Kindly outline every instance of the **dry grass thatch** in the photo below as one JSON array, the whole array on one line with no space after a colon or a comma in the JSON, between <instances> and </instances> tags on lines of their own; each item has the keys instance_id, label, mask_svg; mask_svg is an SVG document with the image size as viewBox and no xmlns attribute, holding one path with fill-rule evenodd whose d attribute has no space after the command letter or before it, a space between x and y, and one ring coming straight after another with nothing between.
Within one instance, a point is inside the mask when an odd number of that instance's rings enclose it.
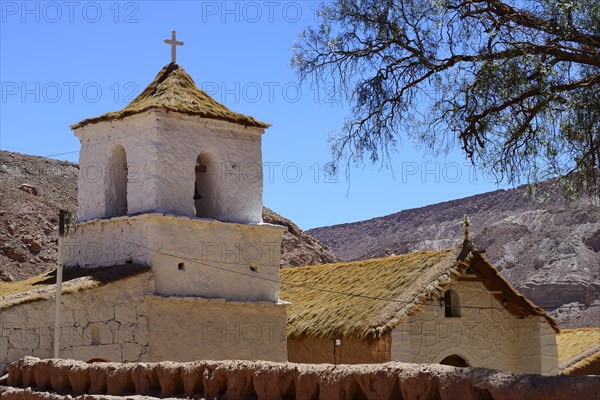
<instances>
[{"instance_id":1,"label":"dry grass thatch","mask_svg":"<svg viewBox=\"0 0 600 400\"><path fill-rule=\"evenodd\" d=\"M159 72L154 80L126 107L122 110L105 114L97 117L86 119L71 126L72 129L77 129L86 125L104 121L118 120L133 114L141 113L151 109L157 109L182 113L212 119L216 119L252 127L266 128L271 126L252 117L237 113L230 110L210 97L207 93L197 88L192 78L180 67L175 62L167 65Z\"/></svg>"},{"instance_id":2,"label":"dry grass thatch","mask_svg":"<svg viewBox=\"0 0 600 400\"><path fill-rule=\"evenodd\" d=\"M134 276L149 271L150 267L137 264L125 264L109 267L87 268L66 268L63 273L63 280L62 293L65 294L96 288L112 282ZM4 309L17 305L42 300L46 300L56 291L56 270L48 273L30 278L26 280L13 282L0 282L0 310Z\"/></svg>"},{"instance_id":3,"label":"dry grass thatch","mask_svg":"<svg viewBox=\"0 0 600 400\"><path fill-rule=\"evenodd\" d=\"M582 375L591 374L600 375L600 350L578 361L566 368L561 370L561 374L566 375Z\"/></svg>"},{"instance_id":4,"label":"dry grass thatch","mask_svg":"<svg viewBox=\"0 0 600 400\"><path fill-rule=\"evenodd\" d=\"M563 373L573 372L573 370L581 368L593 362L598 362L600 359L600 328L579 328L575 329L566 329L561 331L557 338L558 356L559 366Z\"/></svg>"},{"instance_id":5,"label":"dry grass thatch","mask_svg":"<svg viewBox=\"0 0 600 400\"><path fill-rule=\"evenodd\" d=\"M327 338L348 337L370 339L382 336L420 310L422 306L432 300L441 298L446 288L454 283L469 266L489 290L502 293L509 298L508 312L517 316L543 316L557 332L557 324L548 314L531 303L516 291L468 241L455 250L425 251L384 258L281 270L281 298L292 303L288 309L287 323L288 337L292 339L307 336Z\"/></svg>"},{"instance_id":6,"label":"dry grass thatch","mask_svg":"<svg viewBox=\"0 0 600 400\"><path fill-rule=\"evenodd\" d=\"M379 316L382 310L387 308L390 302L378 298L401 301L413 301L418 289L412 287L417 279L448 255L449 251L428 251L393 257L352 262L347 262L281 270L281 298L292 303L288 309L287 325L289 337L313 336L320 337L337 337L338 335L360 337L373 335L376 328L383 322ZM351 293L357 296L348 296L340 292ZM395 308L402 308L405 304L398 304ZM309 288L318 288L324 290L314 290Z\"/></svg>"}]
</instances>

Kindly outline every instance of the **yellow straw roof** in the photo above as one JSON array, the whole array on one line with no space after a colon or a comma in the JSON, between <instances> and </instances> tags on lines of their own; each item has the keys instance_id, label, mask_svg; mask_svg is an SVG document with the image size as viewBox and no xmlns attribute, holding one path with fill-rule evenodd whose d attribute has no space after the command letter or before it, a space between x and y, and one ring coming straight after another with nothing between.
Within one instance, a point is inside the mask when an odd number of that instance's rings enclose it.
<instances>
[{"instance_id":1,"label":"yellow straw roof","mask_svg":"<svg viewBox=\"0 0 600 400\"><path fill-rule=\"evenodd\" d=\"M71 126L72 129L77 129L86 125L106 121L118 120L134 114L141 113L151 109L170 111L199 116L204 118L221 120L252 127L266 128L270 125L245 115L234 112L216 101L203 91L197 88L192 78L178 64L172 63L162 68L153 81L126 107L120 111L112 112L96 117L84 120Z\"/></svg>"},{"instance_id":2,"label":"yellow straw roof","mask_svg":"<svg viewBox=\"0 0 600 400\"><path fill-rule=\"evenodd\" d=\"M85 268L71 267L73 268L64 268L62 292L64 294L73 293L97 288L113 282L129 278L144 273L150 272L150 267L133 263L107 267ZM9 282L0 282L0 310L8 308L16 305L37 301L48 300L54 293L56 289L56 270L21 281Z\"/></svg>"},{"instance_id":3,"label":"yellow straw roof","mask_svg":"<svg viewBox=\"0 0 600 400\"><path fill-rule=\"evenodd\" d=\"M560 369L563 374L571 374L593 362L599 363L600 359L600 328L578 328L576 329L563 329L557 336L558 360Z\"/></svg>"},{"instance_id":4,"label":"yellow straw roof","mask_svg":"<svg viewBox=\"0 0 600 400\"><path fill-rule=\"evenodd\" d=\"M530 302L503 279L479 251L468 241L455 250L424 251L392 257L287 269L281 270L281 299L292 303L288 308L287 331L289 339L307 336L330 338L343 337L355 337L365 339L378 337L392 330L431 301L442 297L446 288L454 284L469 266L492 293L500 293L508 299L506 310L515 316L543 316L557 332L558 327L554 319Z\"/></svg>"}]
</instances>

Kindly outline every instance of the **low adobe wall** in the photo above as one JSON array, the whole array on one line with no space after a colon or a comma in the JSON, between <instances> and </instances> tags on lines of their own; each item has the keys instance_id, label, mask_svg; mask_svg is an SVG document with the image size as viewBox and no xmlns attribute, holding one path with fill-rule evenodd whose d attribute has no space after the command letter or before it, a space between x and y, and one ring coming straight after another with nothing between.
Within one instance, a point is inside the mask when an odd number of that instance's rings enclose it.
<instances>
[{"instance_id":1,"label":"low adobe wall","mask_svg":"<svg viewBox=\"0 0 600 400\"><path fill-rule=\"evenodd\" d=\"M107 396L138 395L166 397L203 396L207 398L240 399L267 399L286 398L307 399L395 399L411 400L440 399L461 399L465 400L488 399L526 400L548 398L559 400L592 399L600 392L600 380L591 376L572 377L562 376L517 375L486 369L464 369L440 365L412 364L394 362L379 364L334 366L330 364L313 365L256 361L201 361L189 363L162 362L158 363L104 363L90 364L69 360L43 360L27 357L12 364L9 368L8 387L0 387L0 396L3 400L24 399L56 399L66 394L74 395L95 394L94 399L103 399ZM29 387L37 389L17 389Z\"/></svg>"}]
</instances>

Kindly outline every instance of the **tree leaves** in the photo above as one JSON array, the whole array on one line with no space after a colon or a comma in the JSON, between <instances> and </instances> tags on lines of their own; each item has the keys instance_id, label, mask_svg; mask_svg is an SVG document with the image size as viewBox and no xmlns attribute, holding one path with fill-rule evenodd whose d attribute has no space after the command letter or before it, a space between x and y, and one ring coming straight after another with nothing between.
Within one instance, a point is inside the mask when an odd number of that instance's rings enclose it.
<instances>
[{"instance_id":1,"label":"tree leaves","mask_svg":"<svg viewBox=\"0 0 600 400\"><path fill-rule=\"evenodd\" d=\"M575 0L531 0L527 2L491 0L338 0L322 7L318 26L306 29L294 51L293 64L302 79L321 81L333 80L352 105L352 113L338 135L331 138L334 171L343 159L349 164L364 161L388 163L390 152L402 136L409 137L436 151L448 149L449 143L459 143L467 157L509 183L533 181L559 175L569 182L569 193L600 195L599 169L600 163L600 5ZM414 117L422 113L424 120Z\"/></svg>"}]
</instances>

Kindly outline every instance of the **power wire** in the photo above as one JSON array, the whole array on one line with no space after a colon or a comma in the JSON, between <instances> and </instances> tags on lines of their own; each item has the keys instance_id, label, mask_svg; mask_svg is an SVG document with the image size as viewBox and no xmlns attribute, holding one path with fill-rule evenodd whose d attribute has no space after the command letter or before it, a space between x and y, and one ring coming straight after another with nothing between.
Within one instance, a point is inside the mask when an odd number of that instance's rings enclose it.
<instances>
[{"instance_id":1,"label":"power wire","mask_svg":"<svg viewBox=\"0 0 600 400\"><path fill-rule=\"evenodd\" d=\"M415 302L403 301L397 299L372 296L335 290L288 282L266 277L229 269L200 260L184 256L174 254L125 239L100 231L86 227L89 231L120 241L140 247L149 251L146 255L150 252L154 252L168 256L222 271L253 278L311 290L340 295L401 304L408 305ZM459 305L458 308L469 309L476 309L505 310L501 307L487 306L475 306ZM543 306L535 305L545 310L569 309L576 308L581 308L581 306ZM421 306L431 307L435 308L440 306L433 304L422 304ZM598 307L600 304L592 304L585 307ZM236 265L243 265L241 264L233 264Z\"/></svg>"}]
</instances>

